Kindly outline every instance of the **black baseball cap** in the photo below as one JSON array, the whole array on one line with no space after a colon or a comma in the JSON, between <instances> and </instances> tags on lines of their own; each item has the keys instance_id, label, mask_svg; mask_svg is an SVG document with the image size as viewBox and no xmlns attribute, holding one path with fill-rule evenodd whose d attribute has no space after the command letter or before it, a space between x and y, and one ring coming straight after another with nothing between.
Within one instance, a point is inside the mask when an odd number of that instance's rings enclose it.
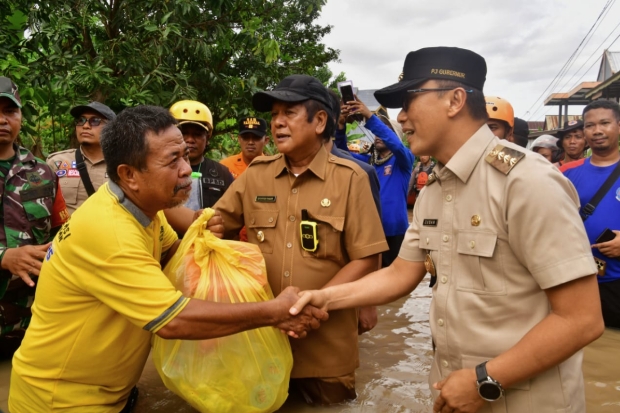
<instances>
[{"instance_id":1,"label":"black baseball cap","mask_svg":"<svg viewBox=\"0 0 620 413\"><path fill-rule=\"evenodd\" d=\"M18 92L18 88L15 84L10 78L6 77L0 77L0 97L4 97L8 98L14 102L17 106L17 107L21 109L22 105L20 96Z\"/></svg>"},{"instance_id":2,"label":"black baseball cap","mask_svg":"<svg viewBox=\"0 0 620 413\"><path fill-rule=\"evenodd\" d=\"M267 132L267 124L265 120L261 118L255 117L243 117L239 119L239 135L246 133L251 133L259 137L265 136Z\"/></svg>"},{"instance_id":3,"label":"black baseball cap","mask_svg":"<svg viewBox=\"0 0 620 413\"><path fill-rule=\"evenodd\" d=\"M266 91L258 92L252 96L252 101L254 109L260 112L270 112L274 101L280 101L294 103L312 99L325 104L328 110L333 111L330 96L325 86L317 79L308 75L292 75L285 78L271 91Z\"/></svg>"},{"instance_id":4,"label":"black baseball cap","mask_svg":"<svg viewBox=\"0 0 620 413\"><path fill-rule=\"evenodd\" d=\"M387 108L401 108L407 91L424 82L431 79L441 79L457 81L482 92L486 78L487 66L483 57L469 50L453 47L430 47L411 52L406 57L402 73L397 83L376 91L373 95L381 105Z\"/></svg>"},{"instance_id":5,"label":"black baseball cap","mask_svg":"<svg viewBox=\"0 0 620 413\"><path fill-rule=\"evenodd\" d=\"M564 128L560 130L557 132L557 136L561 139L564 135L573 130L578 129L583 129L584 125L583 121L581 120L572 120L564 123Z\"/></svg>"},{"instance_id":6,"label":"black baseball cap","mask_svg":"<svg viewBox=\"0 0 620 413\"><path fill-rule=\"evenodd\" d=\"M77 118L82 115L85 111L92 110L97 112L107 119L112 120L116 118L116 114L109 107L102 103L95 101L93 101L86 105L79 105L74 107L70 110L70 114L75 118Z\"/></svg>"},{"instance_id":7,"label":"black baseball cap","mask_svg":"<svg viewBox=\"0 0 620 413\"><path fill-rule=\"evenodd\" d=\"M524 120L516 117L514 119L514 127L513 134L519 136L527 138L529 137L529 127L528 122Z\"/></svg>"}]
</instances>

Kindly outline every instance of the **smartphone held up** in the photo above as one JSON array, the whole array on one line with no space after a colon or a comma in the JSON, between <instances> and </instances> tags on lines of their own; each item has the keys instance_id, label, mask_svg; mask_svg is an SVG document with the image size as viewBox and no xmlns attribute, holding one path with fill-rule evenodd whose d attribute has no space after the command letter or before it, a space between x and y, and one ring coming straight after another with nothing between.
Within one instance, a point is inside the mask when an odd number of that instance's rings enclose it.
<instances>
[{"instance_id":1,"label":"smartphone held up","mask_svg":"<svg viewBox=\"0 0 620 413\"><path fill-rule=\"evenodd\" d=\"M343 103L345 103L356 100L354 94L353 83L350 79L346 81L338 82L337 86L339 91L342 98Z\"/></svg>"}]
</instances>

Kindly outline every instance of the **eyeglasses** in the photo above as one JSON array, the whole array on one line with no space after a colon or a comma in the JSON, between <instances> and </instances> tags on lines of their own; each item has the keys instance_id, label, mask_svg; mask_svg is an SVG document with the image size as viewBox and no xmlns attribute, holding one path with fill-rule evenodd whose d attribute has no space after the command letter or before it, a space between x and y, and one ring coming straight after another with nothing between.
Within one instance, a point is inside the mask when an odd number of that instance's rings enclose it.
<instances>
[{"instance_id":1,"label":"eyeglasses","mask_svg":"<svg viewBox=\"0 0 620 413\"><path fill-rule=\"evenodd\" d=\"M103 119L98 117L94 117L89 119L84 117L79 118L75 120L75 125L78 126L84 126L87 122L92 127L96 127L100 125L104 120Z\"/></svg>"},{"instance_id":2,"label":"eyeglasses","mask_svg":"<svg viewBox=\"0 0 620 413\"><path fill-rule=\"evenodd\" d=\"M411 99L409 94L417 93L443 91L448 91L457 89L459 87L454 87L452 88L424 88L408 90L405 92L409 93L404 97L403 106L403 110L407 111L408 110ZM467 93L471 93L474 91L471 89L469 90L463 90Z\"/></svg>"}]
</instances>

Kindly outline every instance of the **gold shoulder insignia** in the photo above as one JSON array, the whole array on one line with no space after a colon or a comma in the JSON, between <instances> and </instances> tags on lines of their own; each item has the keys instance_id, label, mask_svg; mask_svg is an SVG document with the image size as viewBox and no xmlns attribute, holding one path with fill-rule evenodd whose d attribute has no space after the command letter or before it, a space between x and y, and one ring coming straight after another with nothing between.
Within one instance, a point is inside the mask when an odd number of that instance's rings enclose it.
<instances>
[{"instance_id":1,"label":"gold shoulder insignia","mask_svg":"<svg viewBox=\"0 0 620 413\"><path fill-rule=\"evenodd\" d=\"M430 173L432 174L429 174L427 181L425 185L426 186L428 186L435 182L436 182L436 178L434 173Z\"/></svg>"},{"instance_id":2,"label":"gold shoulder insignia","mask_svg":"<svg viewBox=\"0 0 620 413\"><path fill-rule=\"evenodd\" d=\"M525 157L525 153L519 151L511 148L504 147L503 145L499 144L489 153L485 159L485 161L498 170L508 176L509 173L518 162Z\"/></svg>"}]
</instances>

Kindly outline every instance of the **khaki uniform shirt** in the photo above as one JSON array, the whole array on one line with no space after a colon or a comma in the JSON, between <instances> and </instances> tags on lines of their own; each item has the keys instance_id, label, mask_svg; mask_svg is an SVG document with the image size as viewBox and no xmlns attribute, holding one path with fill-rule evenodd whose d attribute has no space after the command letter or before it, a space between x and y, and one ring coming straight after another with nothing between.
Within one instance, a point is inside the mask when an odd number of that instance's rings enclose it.
<instances>
[{"instance_id":1,"label":"khaki uniform shirt","mask_svg":"<svg viewBox=\"0 0 620 413\"><path fill-rule=\"evenodd\" d=\"M46 161L54 173L58 176L60 185L70 215L89 197L83 183L76 165L75 155L76 149L70 149L63 151L54 153L49 156ZM86 164L90 179L95 191L108 180L105 160L101 159L100 161L94 163L82 152Z\"/></svg>"},{"instance_id":2,"label":"khaki uniform shirt","mask_svg":"<svg viewBox=\"0 0 620 413\"><path fill-rule=\"evenodd\" d=\"M411 261L423 261L428 251L436 267L437 281L434 287L430 315L431 330L436 349L429 380L431 384L445 378L450 372L465 368L471 368L510 349L531 329L550 313L550 305L544 290L595 273L596 269L581 219L578 214L579 198L572 184L553 166L540 156L494 136L485 124L457 152L446 165L437 165L433 174L437 178L423 189L414 207L413 220L403 242L399 257ZM584 388L581 368L582 354L581 350L567 360L536 377L507 389L505 397L493 403L487 403L479 412L570 412L581 413L585 411ZM499 145L506 147L503 154L494 153L493 162L489 163L486 158ZM518 161L507 171L513 156ZM435 397L439 394L432 388Z\"/></svg>"},{"instance_id":3,"label":"khaki uniform shirt","mask_svg":"<svg viewBox=\"0 0 620 413\"><path fill-rule=\"evenodd\" d=\"M302 290L322 288L348 262L388 250L379 216L373 200L367 175L361 168L351 161L333 156L322 147L306 171L297 177L289 171L283 154L256 158L244 173L238 177L214 207L221 212L227 233L234 235L244 224L247 228L248 241L259 246L265 258L269 283L275 296L288 286L296 286ZM357 328L357 315L355 309L330 312L330 318L319 329L311 331L304 340L291 339L294 362L291 377L334 377L352 373L358 365ZM300 239L301 209L306 209L311 220L317 223L318 249L314 252L302 250Z\"/></svg>"}]
</instances>

